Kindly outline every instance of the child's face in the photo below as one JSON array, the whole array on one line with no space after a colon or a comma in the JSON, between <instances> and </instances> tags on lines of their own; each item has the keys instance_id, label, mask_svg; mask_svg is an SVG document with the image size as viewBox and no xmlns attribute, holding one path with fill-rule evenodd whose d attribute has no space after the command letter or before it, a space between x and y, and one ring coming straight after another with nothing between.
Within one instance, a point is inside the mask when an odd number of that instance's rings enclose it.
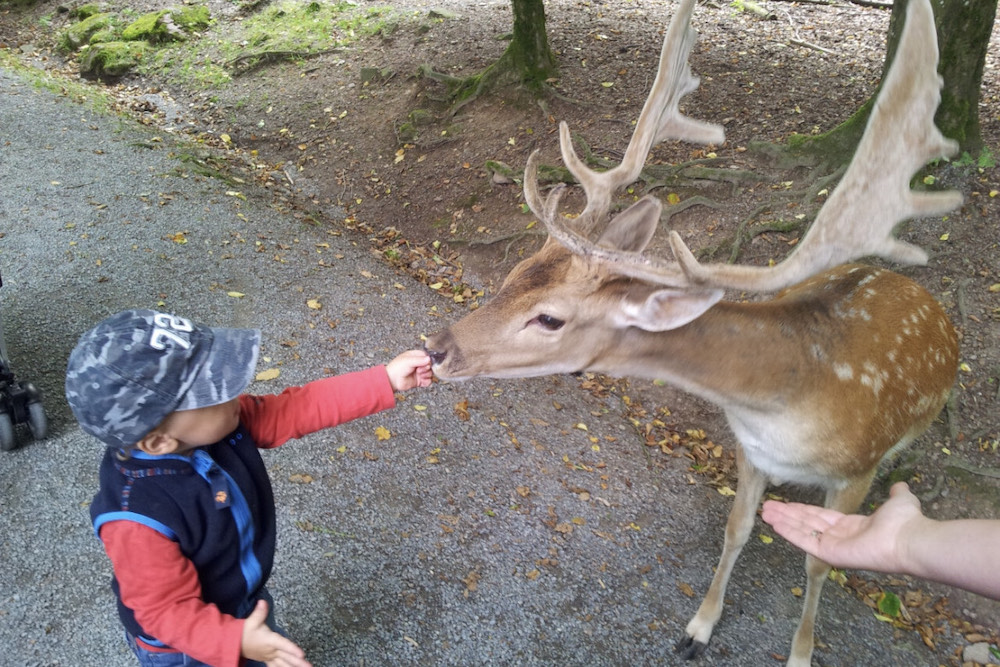
<instances>
[{"instance_id":1,"label":"child's face","mask_svg":"<svg viewBox=\"0 0 1000 667\"><path fill-rule=\"evenodd\" d=\"M157 427L157 431L176 439L178 446L174 453L183 453L192 449L217 442L237 428L240 411L238 398L225 403L203 408L173 412Z\"/></svg>"}]
</instances>

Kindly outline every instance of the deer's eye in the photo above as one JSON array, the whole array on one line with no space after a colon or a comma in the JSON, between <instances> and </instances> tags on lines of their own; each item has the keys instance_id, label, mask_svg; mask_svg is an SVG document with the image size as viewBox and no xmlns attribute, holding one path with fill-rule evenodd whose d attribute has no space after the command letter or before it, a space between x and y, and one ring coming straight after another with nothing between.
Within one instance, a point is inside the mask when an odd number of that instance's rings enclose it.
<instances>
[{"instance_id":1,"label":"deer's eye","mask_svg":"<svg viewBox=\"0 0 1000 667\"><path fill-rule=\"evenodd\" d=\"M536 322L542 327L548 330L553 331L557 330L565 324L565 321L546 314L540 314L531 321Z\"/></svg>"}]
</instances>

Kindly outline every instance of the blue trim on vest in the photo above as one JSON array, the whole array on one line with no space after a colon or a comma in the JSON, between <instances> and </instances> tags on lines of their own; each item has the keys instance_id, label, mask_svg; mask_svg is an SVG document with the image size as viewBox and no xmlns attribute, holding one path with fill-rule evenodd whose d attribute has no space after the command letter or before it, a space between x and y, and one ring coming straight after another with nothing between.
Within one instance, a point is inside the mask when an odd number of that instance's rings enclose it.
<instances>
[{"instance_id":1,"label":"blue trim on vest","mask_svg":"<svg viewBox=\"0 0 1000 667\"><path fill-rule=\"evenodd\" d=\"M156 520L135 512L127 511L119 511L115 512L109 512L101 514L93 520L95 536L100 537L99 533L101 528L105 523L122 520L131 521L148 527L160 533L169 539L176 541L177 537L176 533L170 528L164 524Z\"/></svg>"},{"instance_id":2,"label":"blue trim on vest","mask_svg":"<svg viewBox=\"0 0 1000 667\"><path fill-rule=\"evenodd\" d=\"M229 474L219 466L205 450L194 450L190 461L198 474L210 484L217 495L221 490L226 494L225 502L216 501L217 506L222 505L231 509L240 539L240 561L241 569L249 593L253 594L261 584L263 576L262 568L253 550L255 537L250 508L238 486ZM217 479L221 475L223 480Z\"/></svg>"},{"instance_id":3,"label":"blue trim on vest","mask_svg":"<svg viewBox=\"0 0 1000 667\"><path fill-rule=\"evenodd\" d=\"M134 449L129 452L130 458L139 460L158 461L167 460L190 461L190 457L179 454L166 454L156 455L148 453L138 449Z\"/></svg>"}]
</instances>

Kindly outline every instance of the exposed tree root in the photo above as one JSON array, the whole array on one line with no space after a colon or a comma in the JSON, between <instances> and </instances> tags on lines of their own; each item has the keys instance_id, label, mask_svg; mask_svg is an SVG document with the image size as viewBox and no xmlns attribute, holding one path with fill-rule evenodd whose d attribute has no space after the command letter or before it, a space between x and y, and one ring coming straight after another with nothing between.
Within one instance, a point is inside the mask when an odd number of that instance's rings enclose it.
<instances>
[{"instance_id":1,"label":"exposed tree root","mask_svg":"<svg viewBox=\"0 0 1000 667\"><path fill-rule=\"evenodd\" d=\"M315 51L265 51L243 54L225 63L226 68L232 70L234 77L245 75L265 65L281 61L305 59L339 51L339 47Z\"/></svg>"},{"instance_id":2,"label":"exposed tree root","mask_svg":"<svg viewBox=\"0 0 1000 667\"><path fill-rule=\"evenodd\" d=\"M492 239L484 240L454 239L448 239L448 245L464 245L468 247L484 247L506 242L503 256L500 261L505 262L510 256L511 249L515 243L525 238L533 236L544 236L547 234L544 230L536 229L523 230Z\"/></svg>"},{"instance_id":3,"label":"exposed tree root","mask_svg":"<svg viewBox=\"0 0 1000 667\"><path fill-rule=\"evenodd\" d=\"M447 90L447 101L450 105L447 116L452 117L462 108L497 87L511 83L517 83L520 78L508 50L496 61L479 73L468 77L456 77L436 71L429 64L423 64L417 69L420 75L446 86Z\"/></svg>"}]
</instances>

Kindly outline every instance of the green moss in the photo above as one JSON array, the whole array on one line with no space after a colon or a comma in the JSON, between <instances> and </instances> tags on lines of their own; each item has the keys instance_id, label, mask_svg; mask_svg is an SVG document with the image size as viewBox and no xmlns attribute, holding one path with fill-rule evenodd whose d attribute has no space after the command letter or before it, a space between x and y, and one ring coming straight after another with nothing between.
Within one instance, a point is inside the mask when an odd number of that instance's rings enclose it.
<instances>
[{"instance_id":1,"label":"green moss","mask_svg":"<svg viewBox=\"0 0 1000 667\"><path fill-rule=\"evenodd\" d=\"M211 23L211 15L207 6L195 6L179 9L171 10L171 16L175 24L187 32L192 32L207 28Z\"/></svg>"},{"instance_id":2,"label":"green moss","mask_svg":"<svg viewBox=\"0 0 1000 667\"><path fill-rule=\"evenodd\" d=\"M69 27L61 33L59 40L59 48L64 51L71 52L90 42L91 37L96 33L112 27L117 19L113 13L100 13L91 16Z\"/></svg>"},{"instance_id":3,"label":"green moss","mask_svg":"<svg viewBox=\"0 0 1000 667\"><path fill-rule=\"evenodd\" d=\"M154 43L168 40L172 38L167 27L161 19L168 14L170 10L161 10L142 15L122 31L122 39L128 41L136 41L143 40Z\"/></svg>"},{"instance_id":4,"label":"green moss","mask_svg":"<svg viewBox=\"0 0 1000 667\"><path fill-rule=\"evenodd\" d=\"M82 20L103 12L107 12L107 6L103 3L88 3L75 8L70 11L70 16L79 20Z\"/></svg>"},{"instance_id":5,"label":"green moss","mask_svg":"<svg viewBox=\"0 0 1000 667\"><path fill-rule=\"evenodd\" d=\"M100 76L119 77L138 65L151 47L144 42L128 41L117 41L90 45L81 50L80 63L80 72Z\"/></svg>"}]
</instances>

